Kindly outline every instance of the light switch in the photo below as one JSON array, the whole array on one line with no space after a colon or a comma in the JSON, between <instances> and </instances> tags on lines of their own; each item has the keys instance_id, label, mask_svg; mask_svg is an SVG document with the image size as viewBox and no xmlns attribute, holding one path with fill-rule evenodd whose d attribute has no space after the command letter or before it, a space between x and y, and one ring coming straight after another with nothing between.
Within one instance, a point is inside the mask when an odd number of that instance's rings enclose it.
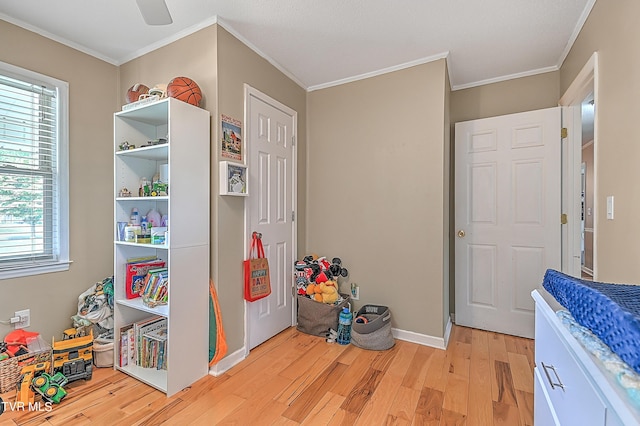
<instances>
[{"instance_id":1,"label":"light switch","mask_svg":"<svg viewBox=\"0 0 640 426\"><path fill-rule=\"evenodd\" d=\"M613 220L614 218L614 196L607 196L607 219L609 220Z\"/></svg>"}]
</instances>

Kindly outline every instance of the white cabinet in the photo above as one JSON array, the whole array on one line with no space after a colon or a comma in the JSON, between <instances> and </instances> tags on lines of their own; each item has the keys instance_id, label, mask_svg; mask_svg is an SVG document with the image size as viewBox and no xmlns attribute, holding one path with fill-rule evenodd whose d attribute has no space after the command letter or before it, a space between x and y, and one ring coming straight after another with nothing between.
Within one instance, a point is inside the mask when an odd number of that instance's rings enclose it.
<instances>
[{"instance_id":1,"label":"white cabinet","mask_svg":"<svg viewBox=\"0 0 640 426\"><path fill-rule=\"evenodd\" d=\"M557 317L550 304L556 303L550 295L542 290L535 290L532 294L536 303L535 316L535 354L534 423L541 426L554 425L623 425L640 424L640 410L634 406L622 387L617 384L613 375L606 370L600 361L588 352L584 348L570 333Z\"/></svg>"},{"instance_id":2,"label":"white cabinet","mask_svg":"<svg viewBox=\"0 0 640 426\"><path fill-rule=\"evenodd\" d=\"M172 98L167 98L135 109L119 112L114 115L114 300L115 343L114 362L116 368L164 392L169 396L188 386L208 373L209 278L210 168L210 117L207 111ZM160 315L167 318L167 369L144 368L134 365L119 366L120 340L118 335L120 328L153 315ZM155 256L166 261L168 272L168 304L153 308L147 307L140 298L127 299L125 293L126 262L129 258ZM119 240L117 222L128 222L133 208L137 208L141 216L153 209L168 217L168 239L162 244L127 242ZM168 196L137 196L141 178L152 179L161 169L168 174ZM125 143L136 145L135 149L121 150L120 146ZM133 194L129 197L122 197L120 192L125 187ZM159 144L148 146L149 140Z\"/></svg>"}]
</instances>

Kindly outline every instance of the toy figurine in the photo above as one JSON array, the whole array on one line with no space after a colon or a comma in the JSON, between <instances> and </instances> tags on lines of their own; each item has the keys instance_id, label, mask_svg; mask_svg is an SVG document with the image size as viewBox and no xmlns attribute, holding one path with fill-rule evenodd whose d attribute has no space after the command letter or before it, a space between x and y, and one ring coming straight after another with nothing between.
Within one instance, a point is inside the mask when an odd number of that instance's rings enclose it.
<instances>
[{"instance_id":1,"label":"toy figurine","mask_svg":"<svg viewBox=\"0 0 640 426\"><path fill-rule=\"evenodd\" d=\"M121 197L131 197L132 195L130 191L125 187L123 187L119 192L118 196Z\"/></svg>"}]
</instances>

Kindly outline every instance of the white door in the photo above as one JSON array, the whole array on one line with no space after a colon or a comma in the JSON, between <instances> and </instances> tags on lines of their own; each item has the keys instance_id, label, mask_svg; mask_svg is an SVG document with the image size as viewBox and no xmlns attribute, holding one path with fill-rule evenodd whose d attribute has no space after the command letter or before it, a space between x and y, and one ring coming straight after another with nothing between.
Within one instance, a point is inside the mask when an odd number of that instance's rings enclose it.
<instances>
[{"instance_id":1,"label":"white door","mask_svg":"<svg viewBox=\"0 0 640 426\"><path fill-rule=\"evenodd\" d=\"M456 226L455 263L455 292L456 324L532 338L534 334L534 305L530 292L541 284L546 268L561 269L561 108L542 110L458 123L455 128L455 220Z\"/></svg>"},{"instance_id":2,"label":"white door","mask_svg":"<svg viewBox=\"0 0 640 426\"><path fill-rule=\"evenodd\" d=\"M248 188L246 242L254 231L261 233L265 254L269 261L272 292L270 296L254 302L247 302L247 348L251 349L294 324L293 274L295 250L295 230L293 220L295 205L295 156L293 143L296 133L296 112L252 88L246 85L245 96L247 132L247 147L249 179Z\"/></svg>"}]
</instances>

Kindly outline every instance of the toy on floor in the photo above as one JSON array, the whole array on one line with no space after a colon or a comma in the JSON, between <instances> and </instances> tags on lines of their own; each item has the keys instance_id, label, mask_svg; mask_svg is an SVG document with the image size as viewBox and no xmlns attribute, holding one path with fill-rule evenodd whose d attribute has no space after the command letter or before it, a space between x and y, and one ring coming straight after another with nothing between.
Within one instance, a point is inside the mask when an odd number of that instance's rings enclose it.
<instances>
[{"instance_id":1,"label":"toy on floor","mask_svg":"<svg viewBox=\"0 0 640 426\"><path fill-rule=\"evenodd\" d=\"M326 335L326 342L329 343L336 343L337 341L338 334L336 330L330 329L329 330Z\"/></svg>"},{"instance_id":2,"label":"toy on floor","mask_svg":"<svg viewBox=\"0 0 640 426\"><path fill-rule=\"evenodd\" d=\"M19 381L16 396L16 402L20 402L26 405L35 403L35 393L39 393L45 401L57 404L68 394L63 388L68 382L67 378L60 372L56 373L52 376L48 373L50 369L50 362L42 362L23 367Z\"/></svg>"},{"instance_id":3,"label":"toy on floor","mask_svg":"<svg viewBox=\"0 0 640 426\"><path fill-rule=\"evenodd\" d=\"M53 354L52 361L53 365L52 369L54 374L60 372L65 375L69 382L80 379L90 380L92 378L93 358L93 334L91 330L87 336L76 337L76 333L75 329L69 329L64 332L65 338L61 341L57 342L52 338L52 350Z\"/></svg>"}]
</instances>

